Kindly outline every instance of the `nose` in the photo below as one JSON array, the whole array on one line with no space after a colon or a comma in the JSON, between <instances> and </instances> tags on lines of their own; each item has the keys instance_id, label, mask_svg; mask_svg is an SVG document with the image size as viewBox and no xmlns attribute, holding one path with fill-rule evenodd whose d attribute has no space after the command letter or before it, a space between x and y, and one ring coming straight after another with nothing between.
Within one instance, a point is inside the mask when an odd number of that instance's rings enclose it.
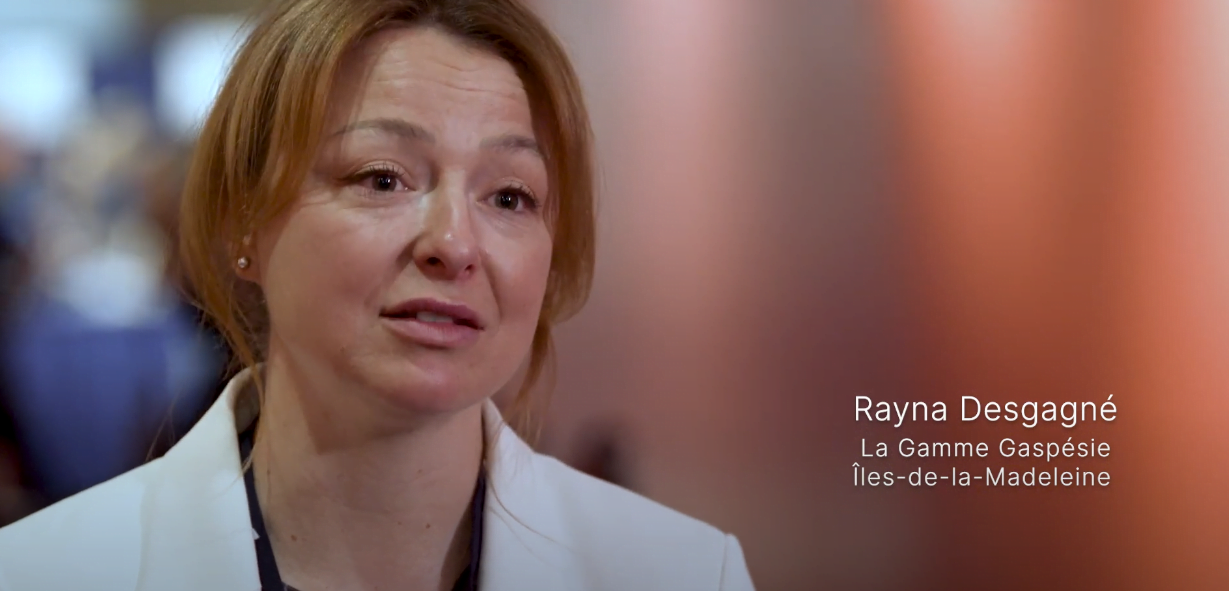
<instances>
[{"instance_id":1,"label":"nose","mask_svg":"<svg viewBox=\"0 0 1229 591\"><path fill-rule=\"evenodd\" d=\"M446 187L442 184L425 198L421 232L411 247L411 255L418 268L428 277L449 280L462 279L474 273L480 262L466 194L457 186Z\"/></svg>"}]
</instances>

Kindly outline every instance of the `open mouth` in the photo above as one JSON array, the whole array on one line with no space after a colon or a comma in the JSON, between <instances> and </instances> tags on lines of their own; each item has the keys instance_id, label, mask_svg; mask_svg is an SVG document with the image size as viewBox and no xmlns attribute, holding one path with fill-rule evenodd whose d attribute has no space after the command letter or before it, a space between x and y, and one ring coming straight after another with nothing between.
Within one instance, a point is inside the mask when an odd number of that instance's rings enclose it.
<instances>
[{"instance_id":1,"label":"open mouth","mask_svg":"<svg viewBox=\"0 0 1229 591\"><path fill-rule=\"evenodd\" d=\"M418 311L408 310L394 310L384 314L385 317L394 319L405 320L414 320L425 323L434 324L450 324L462 326L474 329L480 329L475 321L469 318L463 317L456 317L445 314L423 310Z\"/></svg>"},{"instance_id":2,"label":"open mouth","mask_svg":"<svg viewBox=\"0 0 1229 591\"><path fill-rule=\"evenodd\" d=\"M485 327L478 314L472 309L462 304L456 304L428 298L421 298L405 301L381 311L381 317L388 321L387 326L390 330L413 343L435 349L460 349L475 345Z\"/></svg>"}]
</instances>

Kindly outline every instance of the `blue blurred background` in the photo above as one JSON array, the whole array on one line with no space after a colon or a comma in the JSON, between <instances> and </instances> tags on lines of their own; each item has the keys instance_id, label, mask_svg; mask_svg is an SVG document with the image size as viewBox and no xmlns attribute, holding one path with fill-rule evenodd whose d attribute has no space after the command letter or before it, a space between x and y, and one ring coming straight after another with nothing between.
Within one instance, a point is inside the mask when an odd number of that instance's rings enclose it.
<instances>
[{"instance_id":1,"label":"blue blurred background","mask_svg":"<svg viewBox=\"0 0 1229 591\"><path fill-rule=\"evenodd\" d=\"M119 0L53 0L0 2L0 299L0 399L3 403L0 468L0 521L6 522L107 479L157 455L189 427L215 394L225 353L177 291L173 248L177 204L193 129L209 103L241 31L239 18L206 14L194 17L151 10L153 5Z\"/></svg>"}]
</instances>

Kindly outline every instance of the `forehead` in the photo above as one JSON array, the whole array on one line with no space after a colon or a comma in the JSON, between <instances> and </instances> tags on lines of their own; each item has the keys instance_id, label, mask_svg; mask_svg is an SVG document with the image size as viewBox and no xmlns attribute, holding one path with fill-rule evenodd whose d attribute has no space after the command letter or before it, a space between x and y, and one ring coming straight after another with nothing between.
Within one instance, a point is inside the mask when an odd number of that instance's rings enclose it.
<instances>
[{"instance_id":1,"label":"forehead","mask_svg":"<svg viewBox=\"0 0 1229 591\"><path fill-rule=\"evenodd\" d=\"M525 87L512 65L500 57L437 28L425 27L398 27L381 31L361 43L344 59L334 92L330 120L331 125L338 126L360 119L375 118L406 119L446 136L450 131L476 132L476 128L491 128L493 133L519 132L532 135L532 113Z\"/></svg>"}]
</instances>

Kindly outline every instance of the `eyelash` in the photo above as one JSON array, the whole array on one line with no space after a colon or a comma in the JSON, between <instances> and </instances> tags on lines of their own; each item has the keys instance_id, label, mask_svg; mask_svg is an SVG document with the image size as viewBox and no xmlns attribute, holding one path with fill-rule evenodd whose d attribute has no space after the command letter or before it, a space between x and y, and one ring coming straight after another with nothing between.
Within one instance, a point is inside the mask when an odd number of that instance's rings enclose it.
<instances>
[{"instance_id":1,"label":"eyelash","mask_svg":"<svg viewBox=\"0 0 1229 591\"><path fill-rule=\"evenodd\" d=\"M385 164L379 164L362 169L344 180L346 183L358 185L377 176L388 176L393 178L396 183L400 183L404 187L408 187L408 184L402 180L403 174L400 170L391 165ZM368 192L373 193L394 192L396 191L378 191L368 187L359 187Z\"/></svg>"}]
</instances>

